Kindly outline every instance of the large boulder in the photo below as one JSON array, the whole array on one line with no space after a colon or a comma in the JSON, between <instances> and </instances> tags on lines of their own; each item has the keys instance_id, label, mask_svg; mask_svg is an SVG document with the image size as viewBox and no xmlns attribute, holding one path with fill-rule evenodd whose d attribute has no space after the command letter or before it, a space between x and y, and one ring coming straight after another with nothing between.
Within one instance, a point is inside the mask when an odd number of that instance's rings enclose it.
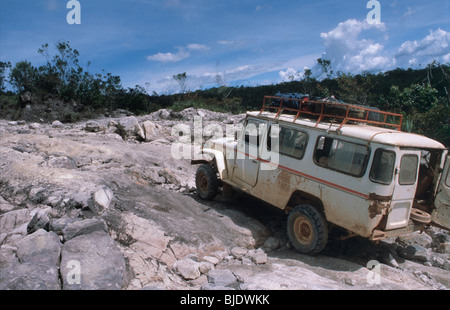
<instances>
[{"instance_id":1,"label":"large boulder","mask_svg":"<svg viewBox=\"0 0 450 310\"><path fill-rule=\"evenodd\" d=\"M0 264L0 290L8 289L13 290L58 290L61 288L59 280L58 269L62 244L60 242L58 236L54 233L39 229L34 233L27 236L16 242L17 249L16 252L17 260L8 259Z\"/></svg>"},{"instance_id":2,"label":"large boulder","mask_svg":"<svg viewBox=\"0 0 450 310\"><path fill-rule=\"evenodd\" d=\"M60 290L61 288L59 281L58 269L57 266L42 265L38 265L30 263L22 263L18 264L15 264L9 268L4 269L0 268L0 290Z\"/></svg>"},{"instance_id":3,"label":"large boulder","mask_svg":"<svg viewBox=\"0 0 450 310\"><path fill-rule=\"evenodd\" d=\"M3 212L8 212L13 210L14 208L14 206L8 203L4 198L0 196L0 213Z\"/></svg>"},{"instance_id":4,"label":"large boulder","mask_svg":"<svg viewBox=\"0 0 450 310\"><path fill-rule=\"evenodd\" d=\"M208 283L203 285L202 288L204 290L212 290L217 289L221 290L232 289L240 289L240 282L238 278L234 274L232 271L225 269L216 269L208 272L207 277Z\"/></svg>"},{"instance_id":5,"label":"large boulder","mask_svg":"<svg viewBox=\"0 0 450 310\"><path fill-rule=\"evenodd\" d=\"M110 205L114 197L114 192L113 194L112 190L105 186L102 187L91 194L91 198L88 201L88 206L87 208L95 214L100 214L110 207Z\"/></svg>"},{"instance_id":6,"label":"large boulder","mask_svg":"<svg viewBox=\"0 0 450 310\"><path fill-rule=\"evenodd\" d=\"M145 134L137 118L133 116L128 116L130 117L121 118L116 126L117 128L116 134L117 133L125 140L130 139L134 139L145 140Z\"/></svg>"},{"instance_id":7,"label":"large boulder","mask_svg":"<svg viewBox=\"0 0 450 310\"><path fill-rule=\"evenodd\" d=\"M158 137L157 127L155 123L148 120L142 123L142 127L145 135L145 141L148 142L152 141L160 137Z\"/></svg>"},{"instance_id":8,"label":"large boulder","mask_svg":"<svg viewBox=\"0 0 450 310\"><path fill-rule=\"evenodd\" d=\"M125 260L123 256L112 238L103 231L96 231L89 234L78 236L66 242L63 247L61 258L61 267L60 267L64 290L117 290L125 288L127 285L128 279Z\"/></svg>"},{"instance_id":9,"label":"large boulder","mask_svg":"<svg viewBox=\"0 0 450 310\"><path fill-rule=\"evenodd\" d=\"M97 231L102 231L106 233L108 232L106 224L104 220L98 219L85 219L87 220L82 220L69 223L62 229L62 231L65 241L67 241L81 235L85 235Z\"/></svg>"},{"instance_id":10,"label":"large boulder","mask_svg":"<svg viewBox=\"0 0 450 310\"><path fill-rule=\"evenodd\" d=\"M431 257L431 250L427 249L422 246L417 244L412 244L414 245L409 245L404 247L400 246L397 250L398 254L403 258L416 261L425 262L429 261Z\"/></svg>"},{"instance_id":11,"label":"large boulder","mask_svg":"<svg viewBox=\"0 0 450 310\"><path fill-rule=\"evenodd\" d=\"M51 208L48 208L44 209L40 209L36 211L33 217L27 226L27 234L31 234L39 230L39 229L43 229L47 231L49 230L49 225L51 220L49 215Z\"/></svg>"},{"instance_id":12,"label":"large boulder","mask_svg":"<svg viewBox=\"0 0 450 310\"><path fill-rule=\"evenodd\" d=\"M86 123L85 130L88 132L98 132L102 129L101 128L100 124L96 121L91 120Z\"/></svg>"},{"instance_id":13,"label":"large boulder","mask_svg":"<svg viewBox=\"0 0 450 310\"><path fill-rule=\"evenodd\" d=\"M174 271L185 279L188 280L194 280L200 277L201 274L200 269L201 264L189 258L185 258L177 261L173 266Z\"/></svg>"},{"instance_id":14,"label":"large boulder","mask_svg":"<svg viewBox=\"0 0 450 310\"><path fill-rule=\"evenodd\" d=\"M16 240L20 240L22 238L27 235L27 226L32 217L29 210L25 209L21 209L8 212L0 216L0 244L6 243L10 243Z\"/></svg>"},{"instance_id":15,"label":"large boulder","mask_svg":"<svg viewBox=\"0 0 450 310\"><path fill-rule=\"evenodd\" d=\"M42 229L40 229L32 234L28 235L16 243L17 249L16 255L21 263L28 263L38 265L38 264L52 266L57 266L59 262L62 244L61 244L58 236L53 232L48 232Z\"/></svg>"},{"instance_id":16,"label":"large boulder","mask_svg":"<svg viewBox=\"0 0 450 310\"><path fill-rule=\"evenodd\" d=\"M28 223L31 219L30 213L29 210L25 209L19 209L21 210L16 210L5 213L4 214L0 216L0 233L8 233L13 230L22 225Z\"/></svg>"},{"instance_id":17,"label":"large boulder","mask_svg":"<svg viewBox=\"0 0 450 310\"><path fill-rule=\"evenodd\" d=\"M52 125L53 128L64 128L64 127L63 123L58 120L54 120L56 121L53 121L51 125Z\"/></svg>"}]
</instances>

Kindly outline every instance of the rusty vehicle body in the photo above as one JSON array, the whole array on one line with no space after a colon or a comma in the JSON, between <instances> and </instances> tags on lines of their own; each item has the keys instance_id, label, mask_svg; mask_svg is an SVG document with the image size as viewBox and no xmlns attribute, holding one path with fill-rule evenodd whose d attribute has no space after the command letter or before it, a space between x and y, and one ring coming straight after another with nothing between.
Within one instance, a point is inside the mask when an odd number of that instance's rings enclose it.
<instances>
[{"instance_id":1,"label":"rusty vehicle body","mask_svg":"<svg viewBox=\"0 0 450 310\"><path fill-rule=\"evenodd\" d=\"M387 119L401 115L383 112L374 120L368 116L373 110L363 109L363 118L350 116L349 109L339 118L324 113L324 105L314 111L302 109L302 104L291 112L281 104L272 111L264 104L260 112L248 112L241 131L236 137L225 137L211 141L202 151L206 158L194 163L201 164L196 173L197 191L202 199L213 199L221 186L236 188L285 211L288 215L288 236L295 249L303 253L316 254L325 248L331 227L341 227L351 236L360 236L374 240L397 236L423 229L425 225L435 225L450 229L450 183L448 151L441 143L424 136L400 131L401 121L389 123ZM269 101L275 97L266 97Z\"/></svg>"}]
</instances>

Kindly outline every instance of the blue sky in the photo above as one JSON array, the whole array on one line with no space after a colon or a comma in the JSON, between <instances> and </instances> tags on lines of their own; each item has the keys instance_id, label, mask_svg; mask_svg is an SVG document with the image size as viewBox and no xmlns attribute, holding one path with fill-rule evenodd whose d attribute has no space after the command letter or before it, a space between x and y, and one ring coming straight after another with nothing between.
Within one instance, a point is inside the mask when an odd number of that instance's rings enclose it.
<instances>
[{"instance_id":1,"label":"blue sky","mask_svg":"<svg viewBox=\"0 0 450 310\"><path fill-rule=\"evenodd\" d=\"M378 72L400 67L423 67L435 60L444 63L450 62L450 0L379 0L381 7L381 24L367 24L366 16L371 10L366 7L368 0L339 1L267 0L131 0L124 1L107 0L78 0L81 6L81 24L69 25L65 19L70 10L66 6L69 0L0 0L0 60L15 63L22 60L29 60L37 67L47 60L36 51L45 43L52 45L59 41L69 41L72 47L79 50L81 63L85 67L91 62L89 70L95 72L105 71L121 77L123 87L144 86L150 94L153 90L160 94L177 92L180 88L171 76L184 72L188 74L187 89L192 90L218 85L218 76L222 85L250 85L269 84L300 77L305 67L315 69L316 58L323 57L331 60L333 69L348 73L358 73L363 71ZM317 76L321 71L314 71Z\"/></svg>"}]
</instances>

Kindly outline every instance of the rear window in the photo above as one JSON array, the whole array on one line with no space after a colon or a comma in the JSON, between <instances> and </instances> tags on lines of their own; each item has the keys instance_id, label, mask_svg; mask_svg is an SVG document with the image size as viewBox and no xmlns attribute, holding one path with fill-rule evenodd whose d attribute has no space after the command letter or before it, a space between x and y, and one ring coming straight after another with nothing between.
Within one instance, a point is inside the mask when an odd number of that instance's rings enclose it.
<instances>
[{"instance_id":1,"label":"rear window","mask_svg":"<svg viewBox=\"0 0 450 310\"><path fill-rule=\"evenodd\" d=\"M391 183L393 177L393 173L395 164L395 152L389 151L382 149L377 149L375 152L373 161L370 173L370 180L377 183L385 184L387 185Z\"/></svg>"},{"instance_id":2,"label":"rear window","mask_svg":"<svg viewBox=\"0 0 450 310\"><path fill-rule=\"evenodd\" d=\"M399 184L402 185L413 185L416 181L417 176L418 160L418 155L414 155L410 154L412 155L403 155L400 165Z\"/></svg>"},{"instance_id":3,"label":"rear window","mask_svg":"<svg viewBox=\"0 0 450 310\"><path fill-rule=\"evenodd\" d=\"M359 177L363 175L365 171L369 154L369 149L367 146L328 137L320 136L317 141L314 159L317 165L351 175Z\"/></svg>"}]
</instances>

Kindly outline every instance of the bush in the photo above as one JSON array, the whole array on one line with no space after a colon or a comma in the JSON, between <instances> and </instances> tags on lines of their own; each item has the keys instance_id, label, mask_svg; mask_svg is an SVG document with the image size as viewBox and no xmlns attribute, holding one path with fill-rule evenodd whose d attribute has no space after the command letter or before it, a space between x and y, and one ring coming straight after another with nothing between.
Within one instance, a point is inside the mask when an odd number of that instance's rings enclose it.
<instances>
[{"instance_id":1,"label":"bush","mask_svg":"<svg viewBox=\"0 0 450 310\"><path fill-rule=\"evenodd\" d=\"M12 95L0 95L0 118L8 119L17 120L20 118L21 112L20 114L20 109L19 96L14 94Z\"/></svg>"}]
</instances>

